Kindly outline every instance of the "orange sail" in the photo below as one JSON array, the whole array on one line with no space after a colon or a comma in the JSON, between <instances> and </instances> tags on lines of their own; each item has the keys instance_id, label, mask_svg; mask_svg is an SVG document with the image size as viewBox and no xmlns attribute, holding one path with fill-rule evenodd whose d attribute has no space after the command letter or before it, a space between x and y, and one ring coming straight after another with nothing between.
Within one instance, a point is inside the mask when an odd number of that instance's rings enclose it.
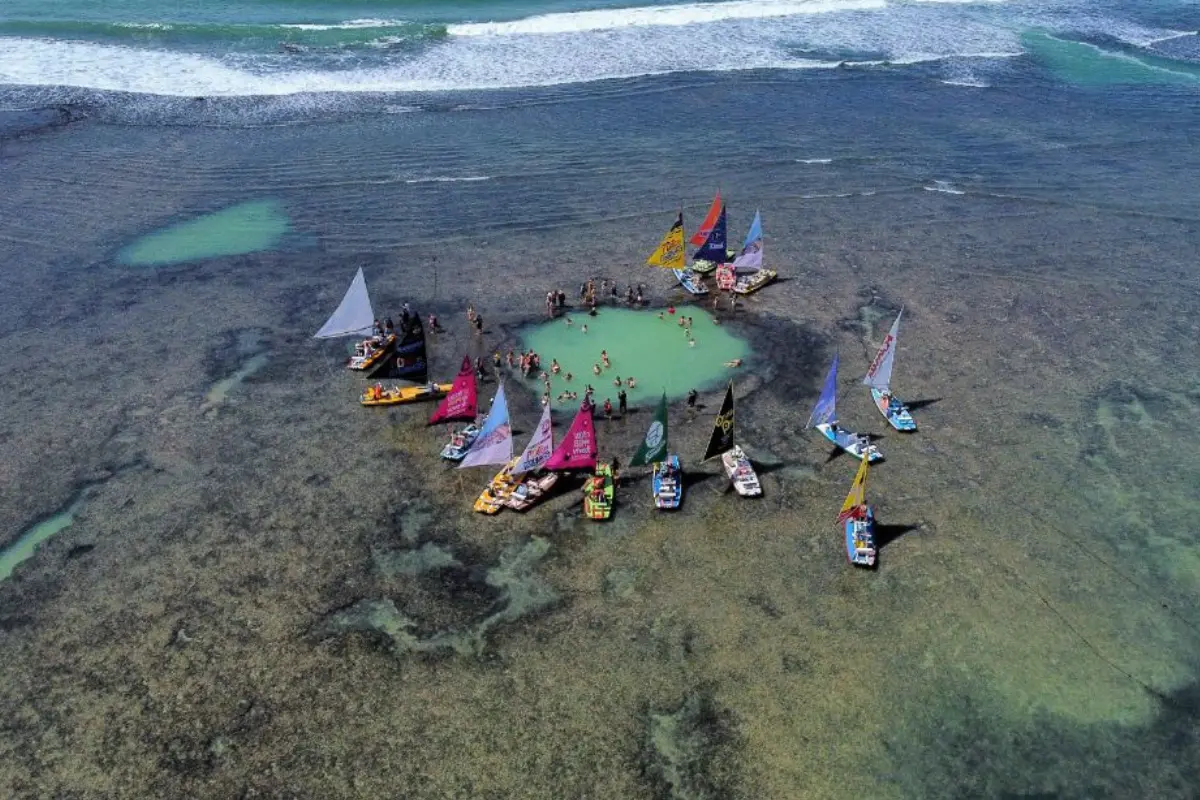
<instances>
[{"instance_id":1,"label":"orange sail","mask_svg":"<svg viewBox=\"0 0 1200 800\"><path fill-rule=\"evenodd\" d=\"M708 211L699 228L690 239L690 244L698 247L704 245L709 234L719 218L722 208L722 202L720 192L718 190Z\"/></svg>"}]
</instances>

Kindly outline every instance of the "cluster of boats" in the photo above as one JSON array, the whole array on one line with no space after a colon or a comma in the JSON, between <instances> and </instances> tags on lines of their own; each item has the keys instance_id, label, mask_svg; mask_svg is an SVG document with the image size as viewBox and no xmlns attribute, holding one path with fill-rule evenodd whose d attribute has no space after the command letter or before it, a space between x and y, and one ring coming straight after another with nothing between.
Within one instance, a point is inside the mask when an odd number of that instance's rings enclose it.
<instances>
[{"instance_id":1,"label":"cluster of boats","mask_svg":"<svg viewBox=\"0 0 1200 800\"><path fill-rule=\"evenodd\" d=\"M525 511L552 495L566 474L585 475L581 501L583 516L596 521L608 520L613 512L619 473L616 462L599 462L593 404L585 398L561 441L555 446L550 406L545 406L539 423L521 455L513 456L513 433L502 381L485 420L478 422L476 373L466 356L453 383L430 382L425 334L419 315L404 314L399 330L379 332L361 267L336 311L315 336L319 337L366 336L346 365L373 378L401 378L415 384L384 389L378 382L359 396L363 406L384 406L436 399L440 401L428 424L467 424L452 432L440 455L464 468L499 464L501 468L475 500L474 510L492 516L504 510ZM860 460L861 464L836 522L845 532L847 557L853 565L875 566L877 555L874 513L864 494L869 465L884 458L871 439L840 427L836 407L838 358L836 354L808 423L833 444ZM669 451L667 398L665 392L629 467L650 466L651 500L657 509L678 509L682 503L685 484L680 455ZM734 489L742 497L761 496L763 489L750 458L734 440L734 388L730 381L701 462L719 458ZM892 394L890 385L901 313L897 316L863 379L877 408L896 431L913 432L917 426L907 406ZM683 257L682 214L648 263L664 267ZM736 269L739 261L757 266L753 279L761 270L761 217L757 214L741 256L725 266ZM700 257L718 245L724 255L724 205L708 221ZM772 278L763 276L757 282L762 286Z\"/></svg>"},{"instance_id":2,"label":"cluster of boats","mask_svg":"<svg viewBox=\"0 0 1200 800\"><path fill-rule=\"evenodd\" d=\"M761 212L756 212L740 253L727 249L727 219L726 208L718 191L701 225L688 241L698 248L693 254L690 267L686 263L684 223L682 209L674 223L647 262L651 266L670 269L681 287L690 294L698 296L710 294L704 276L714 272L718 289L744 295L758 291L778 277L777 271L763 267L763 232Z\"/></svg>"}]
</instances>

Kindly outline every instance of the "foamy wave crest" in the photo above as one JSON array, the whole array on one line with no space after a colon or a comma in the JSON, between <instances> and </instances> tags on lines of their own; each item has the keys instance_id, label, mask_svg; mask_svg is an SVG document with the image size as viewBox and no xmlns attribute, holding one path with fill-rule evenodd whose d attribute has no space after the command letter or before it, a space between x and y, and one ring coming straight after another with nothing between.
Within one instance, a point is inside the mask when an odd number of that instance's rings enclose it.
<instances>
[{"instance_id":1,"label":"foamy wave crest","mask_svg":"<svg viewBox=\"0 0 1200 800\"><path fill-rule=\"evenodd\" d=\"M467 23L447 26L450 36L495 36L540 35L593 32L635 27L666 26L680 26L736 20L765 19L798 15L885 8L886 0L731 0L727 2L659 6L546 14L508 22Z\"/></svg>"},{"instance_id":2,"label":"foamy wave crest","mask_svg":"<svg viewBox=\"0 0 1200 800\"><path fill-rule=\"evenodd\" d=\"M922 187L927 191L944 193L954 195L963 195L966 191L955 188L950 182L942 180L935 180L932 186L928 186Z\"/></svg>"},{"instance_id":3,"label":"foamy wave crest","mask_svg":"<svg viewBox=\"0 0 1200 800\"><path fill-rule=\"evenodd\" d=\"M344 22L331 24L303 23L297 23L281 24L280 27L289 29L313 31L338 30L348 30L382 28L402 27L407 25L407 21L399 20L365 19L357 19Z\"/></svg>"},{"instance_id":4,"label":"foamy wave crest","mask_svg":"<svg viewBox=\"0 0 1200 800\"><path fill-rule=\"evenodd\" d=\"M494 176L465 176L461 177L445 176L433 176L407 179L403 183L410 184L441 183L468 182L478 182L492 180Z\"/></svg>"},{"instance_id":5,"label":"foamy wave crest","mask_svg":"<svg viewBox=\"0 0 1200 800\"><path fill-rule=\"evenodd\" d=\"M805 159L796 159L796 162L811 165L824 165L832 163L832 158L807 158Z\"/></svg>"}]
</instances>

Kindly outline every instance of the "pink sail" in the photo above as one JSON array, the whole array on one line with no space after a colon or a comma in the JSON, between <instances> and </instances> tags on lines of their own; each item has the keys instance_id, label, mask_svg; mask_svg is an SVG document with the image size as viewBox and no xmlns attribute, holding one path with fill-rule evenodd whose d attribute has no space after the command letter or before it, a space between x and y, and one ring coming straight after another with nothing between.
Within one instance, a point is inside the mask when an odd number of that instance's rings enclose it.
<instances>
[{"instance_id":1,"label":"pink sail","mask_svg":"<svg viewBox=\"0 0 1200 800\"><path fill-rule=\"evenodd\" d=\"M459 373L454 379L450 393L441 401L429 421L431 425L441 422L464 421L474 422L477 412L477 394L475 376L469 357L464 357Z\"/></svg>"},{"instance_id":2,"label":"pink sail","mask_svg":"<svg viewBox=\"0 0 1200 800\"><path fill-rule=\"evenodd\" d=\"M543 468L552 471L585 470L593 470L597 463L598 450L592 415L593 406L585 402L581 407L566 433L562 441Z\"/></svg>"}]
</instances>

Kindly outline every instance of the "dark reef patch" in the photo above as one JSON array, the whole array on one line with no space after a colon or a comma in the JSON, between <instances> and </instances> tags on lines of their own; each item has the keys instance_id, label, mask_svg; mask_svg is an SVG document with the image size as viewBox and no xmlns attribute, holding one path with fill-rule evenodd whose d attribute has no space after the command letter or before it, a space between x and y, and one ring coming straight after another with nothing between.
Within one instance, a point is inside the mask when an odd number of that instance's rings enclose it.
<instances>
[{"instance_id":1,"label":"dark reef patch","mask_svg":"<svg viewBox=\"0 0 1200 800\"><path fill-rule=\"evenodd\" d=\"M739 777L737 759L741 745L732 713L717 706L709 691L702 688L688 694L678 708L672 711L647 713L645 741L642 757L642 773L659 800L722 800L739 796Z\"/></svg>"}]
</instances>

